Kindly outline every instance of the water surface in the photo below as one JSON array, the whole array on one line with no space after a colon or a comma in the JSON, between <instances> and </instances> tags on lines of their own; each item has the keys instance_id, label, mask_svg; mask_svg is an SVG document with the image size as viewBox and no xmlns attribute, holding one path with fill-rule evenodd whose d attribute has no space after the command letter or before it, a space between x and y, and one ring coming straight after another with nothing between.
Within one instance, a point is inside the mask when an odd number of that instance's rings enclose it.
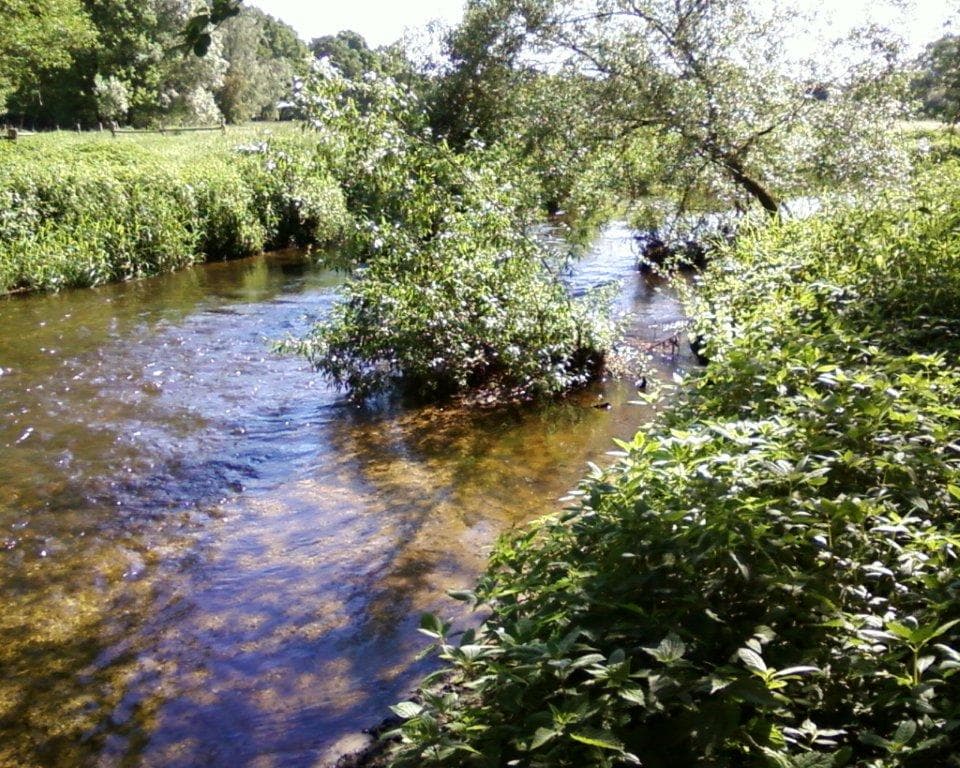
<instances>
[{"instance_id":1,"label":"water surface","mask_svg":"<svg viewBox=\"0 0 960 768\"><path fill-rule=\"evenodd\" d=\"M543 407L470 412L449 408L363 410L348 404L300 361L271 353L271 340L305 331L334 301L340 277L300 254L284 253L201 267L137 283L0 301L0 580L5 609L0 617L0 764L23 766L321 766L355 743L358 730L379 721L427 668L413 659L426 640L414 630L422 610L454 617L460 608L445 591L471 586L497 533L559 508L557 499L576 484L588 461L603 463L613 437L627 437L649 413L634 404L632 381L612 381ZM612 227L576 270L575 288L617 277L625 281L618 308L632 314L631 336L648 341L665 337L681 318L673 298L636 271L630 232ZM657 357L663 371L676 361Z\"/></svg>"}]
</instances>

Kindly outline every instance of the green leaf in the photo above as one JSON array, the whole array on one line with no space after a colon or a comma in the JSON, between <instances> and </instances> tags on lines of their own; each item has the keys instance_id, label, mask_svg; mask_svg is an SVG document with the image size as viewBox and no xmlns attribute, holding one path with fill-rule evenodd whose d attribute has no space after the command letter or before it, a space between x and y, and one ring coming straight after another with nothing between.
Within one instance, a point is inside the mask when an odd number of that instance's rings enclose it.
<instances>
[{"instance_id":1,"label":"green leaf","mask_svg":"<svg viewBox=\"0 0 960 768\"><path fill-rule=\"evenodd\" d=\"M618 695L623 699L629 702L636 704L640 706L644 706L646 702L646 698L642 689L637 687L633 687L631 688L625 688L618 691Z\"/></svg>"},{"instance_id":2,"label":"green leaf","mask_svg":"<svg viewBox=\"0 0 960 768\"><path fill-rule=\"evenodd\" d=\"M409 701L405 701L391 706L390 709L399 717L408 720L418 716L423 712L423 706L414 702Z\"/></svg>"},{"instance_id":3,"label":"green leaf","mask_svg":"<svg viewBox=\"0 0 960 768\"><path fill-rule=\"evenodd\" d=\"M960 619L955 619L939 626L929 635L924 640L929 640L941 636L952 628L960 623Z\"/></svg>"},{"instance_id":4,"label":"green leaf","mask_svg":"<svg viewBox=\"0 0 960 768\"><path fill-rule=\"evenodd\" d=\"M894 735L893 740L896 744L905 745L909 743L917 732L917 725L915 721L911 720L907 720L900 723Z\"/></svg>"},{"instance_id":5,"label":"green leaf","mask_svg":"<svg viewBox=\"0 0 960 768\"><path fill-rule=\"evenodd\" d=\"M947 489L949 493L957 499L960 500L960 487L952 484L947 484Z\"/></svg>"},{"instance_id":6,"label":"green leaf","mask_svg":"<svg viewBox=\"0 0 960 768\"><path fill-rule=\"evenodd\" d=\"M443 622L433 614L427 613L422 614L419 626L419 631L428 636L438 639L442 639L446 634L449 629L449 625Z\"/></svg>"},{"instance_id":7,"label":"green leaf","mask_svg":"<svg viewBox=\"0 0 960 768\"><path fill-rule=\"evenodd\" d=\"M796 666L779 670L772 676L775 678L781 678L789 676L812 673L818 673L821 671L818 667L812 666Z\"/></svg>"},{"instance_id":8,"label":"green leaf","mask_svg":"<svg viewBox=\"0 0 960 768\"><path fill-rule=\"evenodd\" d=\"M571 738L576 741L592 746L603 749L621 752L623 751L623 744L615 735L608 731L597 729L585 729L571 734Z\"/></svg>"},{"instance_id":9,"label":"green leaf","mask_svg":"<svg viewBox=\"0 0 960 768\"><path fill-rule=\"evenodd\" d=\"M907 625L894 621L890 621L885 624L887 630L898 637L909 642L914 636L915 630Z\"/></svg>"},{"instance_id":10,"label":"green leaf","mask_svg":"<svg viewBox=\"0 0 960 768\"><path fill-rule=\"evenodd\" d=\"M643 650L657 660L665 664L671 664L681 659L686 651L686 647L682 640L675 633L671 633L661 641L656 648L644 647Z\"/></svg>"},{"instance_id":11,"label":"green leaf","mask_svg":"<svg viewBox=\"0 0 960 768\"><path fill-rule=\"evenodd\" d=\"M196 37L193 43L193 52L197 57L201 57L205 56L209 49L212 41L211 35L207 33L202 33Z\"/></svg>"},{"instance_id":12,"label":"green leaf","mask_svg":"<svg viewBox=\"0 0 960 768\"><path fill-rule=\"evenodd\" d=\"M748 648L740 648L737 652L738 656L749 669L760 672L766 672L768 668L760 655L754 651Z\"/></svg>"},{"instance_id":13,"label":"green leaf","mask_svg":"<svg viewBox=\"0 0 960 768\"><path fill-rule=\"evenodd\" d=\"M542 746L557 736L558 732L552 729L541 727L536 730L528 748L531 751L536 749Z\"/></svg>"}]
</instances>

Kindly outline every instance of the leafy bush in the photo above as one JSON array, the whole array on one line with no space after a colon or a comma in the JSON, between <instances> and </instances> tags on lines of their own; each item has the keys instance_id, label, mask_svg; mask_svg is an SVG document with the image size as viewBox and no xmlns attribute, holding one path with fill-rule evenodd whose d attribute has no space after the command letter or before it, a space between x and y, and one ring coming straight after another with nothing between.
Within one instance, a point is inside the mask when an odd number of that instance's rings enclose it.
<instances>
[{"instance_id":1,"label":"leafy bush","mask_svg":"<svg viewBox=\"0 0 960 768\"><path fill-rule=\"evenodd\" d=\"M423 136L423 118L412 95L388 79L372 76L354 83L325 65L302 92L303 107L314 119L321 141L321 150L340 176L354 224L347 251L361 262L328 320L294 346L335 382L361 398L393 388L418 397L441 397L480 387L508 396L529 396L559 392L586 381L600 370L612 333L600 295L573 300L556 274L556 259L528 233L537 211L537 192L508 150L474 147L459 154Z\"/></svg>"},{"instance_id":2,"label":"leafy bush","mask_svg":"<svg viewBox=\"0 0 960 768\"><path fill-rule=\"evenodd\" d=\"M230 258L252 254L267 246L329 242L343 235L347 219L340 188L317 159L314 142L304 135L259 143L257 152L238 154L231 138L169 137L108 138L50 135L30 137L15 145L0 147L0 206L0 292L21 289L57 289L139 277L179 268L205 259ZM296 166L297 173L273 173L280 157L287 166Z\"/></svg>"},{"instance_id":3,"label":"leafy bush","mask_svg":"<svg viewBox=\"0 0 960 768\"><path fill-rule=\"evenodd\" d=\"M438 676L445 684L395 708L404 719L396 765L561 766L640 764L651 767L728 766L903 768L960 765L960 573L958 567L960 484L960 378L956 329L960 316L959 176L955 169L935 169L922 178L912 196L756 231L711 265L692 304L713 361L704 374L691 381L658 421L640 430L614 467L584 480L569 511L499 545L475 594L459 595L492 609L491 618L453 643L447 625L425 616L423 630L436 639L448 666Z\"/></svg>"}]
</instances>

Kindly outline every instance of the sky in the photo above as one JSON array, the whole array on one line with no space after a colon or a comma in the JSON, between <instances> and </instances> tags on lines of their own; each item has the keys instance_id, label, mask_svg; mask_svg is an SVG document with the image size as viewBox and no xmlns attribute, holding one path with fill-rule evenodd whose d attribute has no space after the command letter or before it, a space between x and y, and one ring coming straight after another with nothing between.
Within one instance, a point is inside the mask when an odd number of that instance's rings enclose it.
<instances>
[{"instance_id":1,"label":"sky","mask_svg":"<svg viewBox=\"0 0 960 768\"><path fill-rule=\"evenodd\" d=\"M246 0L251 4L291 25L305 41L346 29L358 32L374 47L391 43L399 39L407 27L417 29L436 19L454 25L462 16L464 0L343 0L336 2L317 0ZM800 0L813 10L822 21L831 20L830 28L839 32L870 18L891 26L906 37L915 49L943 34L943 22L952 12L959 17L957 0L915 0L905 3L910 9L900 15L879 10L886 4L875 0ZM755 0L767 6L779 0Z\"/></svg>"},{"instance_id":2,"label":"sky","mask_svg":"<svg viewBox=\"0 0 960 768\"><path fill-rule=\"evenodd\" d=\"M305 41L347 29L360 33L372 47L388 44L400 39L406 27L418 28L437 18L450 26L459 21L463 14L464 0L341 0L334 2L319 0L246 0L250 4L291 25Z\"/></svg>"}]
</instances>

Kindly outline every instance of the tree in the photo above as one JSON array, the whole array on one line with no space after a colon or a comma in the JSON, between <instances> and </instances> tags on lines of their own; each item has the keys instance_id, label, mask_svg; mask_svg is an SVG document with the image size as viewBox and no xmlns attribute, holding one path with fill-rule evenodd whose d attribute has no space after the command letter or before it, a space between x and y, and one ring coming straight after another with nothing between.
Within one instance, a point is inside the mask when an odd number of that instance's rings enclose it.
<instances>
[{"instance_id":1,"label":"tree","mask_svg":"<svg viewBox=\"0 0 960 768\"><path fill-rule=\"evenodd\" d=\"M946 35L927 46L919 61L921 71L911 84L912 92L921 100L923 114L955 124L960 118L960 37L953 35Z\"/></svg>"},{"instance_id":2,"label":"tree","mask_svg":"<svg viewBox=\"0 0 960 768\"><path fill-rule=\"evenodd\" d=\"M94 80L94 92L97 104L98 115L105 120L124 120L129 108L129 94L126 86L121 80L112 76L105 78L97 74Z\"/></svg>"},{"instance_id":3,"label":"tree","mask_svg":"<svg viewBox=\"0 0 960 768\"><path fill-rule=\"evenodd\" d=\"M473 137L489 143L504 137L523 110L518 108L523 98L528 95L538 72L531 63L522 60L527 47L529 33L541 23L544 5L524 0L484 0L469 3L462 24L449 32L444 42L445 53L449 61L449 70L437 79L435 90L431 98L431 122L436 133L446 139L455 147L461 147ZM536 117L527 113L523 117Z\"/></svg>"},{"instance_id":4,"label":"tree","mask_svg":"<svg viewBox=\"0 0 960 768\"><path fill-rule=\"evenodd\" d=\"M290 27L253 8L245 8L241 13L225 21L214 35L222 40L222 55L228 64L221 87L216 94L218 104L227 121L235 123L248 120L252 117L273 114L278 101L292 93L292 82L295 74L305 74L309 50Z\"/></svg>"},{"instance_id":5,"label":"tree","mask_svg":"<svg viewBox=\"0 0 960 768\"><path fill-rule=\"evenodd\" d=\"M96 34L80 0L0 0L0 18L4 19L0 31L0 107L5 102L8 95L19 89L30 90L46 73L62 70L70 66L76 53L93 44Z\"/></svg>"},{"instance_id":6,"label":"tree","mask_svg":"<svg viewBox=\"0 0 960 768\"><path fill-rule=\"evenodd\" d=\"M814 174L843 182L894 168L897 158L878 134L891 122L895 101L880 87L895 64L895 49L874 34L856 39L858 56L841 69L831 69L837 58L822 54L818 60L802 60L792 52L788 41L800 16L781 3L768 10L751 0L597 0L593 2L560 2L556 0L471 0L461 34L469 44L456 46L467 54L455 61L454 78L464 76L485 89L465 103L475 125L487 120L485 108L500 111L518 61L547 70L564 64L594 81L592 112L597 136L610 140L628 140L642 134L655 137L660 157L659 178L678 203L687 204L697 195L727 206L757 203L771 215L780 211L781 199ZM458 88L454 92L471 94L470 89Z\"/></svg>"}]
</instances>

